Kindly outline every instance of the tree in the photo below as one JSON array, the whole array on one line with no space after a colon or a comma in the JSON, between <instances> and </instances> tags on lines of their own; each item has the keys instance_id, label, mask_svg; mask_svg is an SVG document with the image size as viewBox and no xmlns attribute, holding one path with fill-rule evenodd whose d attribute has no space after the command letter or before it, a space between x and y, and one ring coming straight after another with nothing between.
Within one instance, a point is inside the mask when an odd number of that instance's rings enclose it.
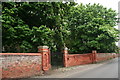
<instances>
[{"instance_id":1,"label":"tree","mask_svg":"<svg viewBox=\"0 0 120 80\"><path fill-rule=\"evenodd\" d=\"M73 2L68 2L64 3L60 2L34 2L36 3L30 2L24 2L20 3L10 2L4 2L2 5L3 9L2 13L3 21L2 19L3 29L3 46L7 52L36 52L37 46L42 45L46 45L50 47L54 51L61 51L62 48L64 44L63 34L64 32L65 34L67 25L65 24L66 20L66 17L71 6L73 6L76 4ZM12 46L12 50L11 48Z\"/></svg>"},{"instance_id":2,"label":"tree","mask_svg":"<svg viewBox=\"0 0 120 80\"><path fill-rule=\"evenodd\" d=\"M19 3L13 2L3 2L2 5L2 15L3 45L2 45L5 49L6 52L37 52L37 46L42 45L46 45L50 47L53 52L57 52L55 51L61 52L62 48L66 46L66 47L70 48L71 52L76 53L83 53L90 52L94 49L99 51L100 52L115 52L116 48L115 42L118 41L118 37L119 31L113 27L117 24L115 19L117 14L114 10L105 8L101 5L97 4L91 5L90 4L84 5L83 4L77 5L76 3L72 2L64 2L66 3L58 2L23 2Z\"/></svg>"},{"instance_id":3,"label":"tree","mask_svg":"<svg viewBox=\"0 0 120 80\"><path fill-rule=\"evenodd\" d=\"M99 52L115 52L117 48L117 46L115 44L116 41L118 41L118 37L119 31L113 27L116 25L116 21L115 19L117 15L117 13L113 10L111 8L109 9L106 8L101 5L97 4L90 5L90 4L85 5L81 4L79 5L71 8L69 18L69 26L68 26L70 30L71 34L70 35L70 44L68 44L68 46L71 50L71 52L76 53L82 53L91 52L93 50L97 50Z\"/></svg>"},{"instance_id":4,"label":"tree","mask_svg":"<svg viewBox=\"0 0 120 80\"><path fill-rule=\"evenodd\" d=\"M28 4L26 3L21 3L7 2L2 4L3 8L2 15L2 28L3 26L2 30L4 31L2 31L3 37L2 35L3 41L3 45L1 45L5 48L5 52L36 52L37 50L37 46L42 45L46 45L46 44L51 47L52 44L53 46L53 42L50 41L52 41L52 37L54 33L54 31L53 31L49 28L45 26L41 25L40 25L36 27L35 26L31 27L27 24L26 23L20 16L19 14L21 6L25 4Z\"/></svg>"},{"instance_id":5,"label":"tree","mask_svg":"<svg viewBox=\"0 0 120 80\"><path fill-rule=\"evenodd\" d=\"M68 13L71 7L77 4L73 2L65 2L67 3L57 2L58 3L54 2L39 2L37 3L23 3L23 4L19 9L19 14L21 19L27 24L31 27L36 26L45 25L46 27L50 27L49 28L54 30L55 31L54 38L54 42L56 46L58 52L60 52L62 49L65 43L64 40L63 30L65 34L66 32L66 30L67 24L65 24L67 19Z\"/></svg>"}]
</instances>

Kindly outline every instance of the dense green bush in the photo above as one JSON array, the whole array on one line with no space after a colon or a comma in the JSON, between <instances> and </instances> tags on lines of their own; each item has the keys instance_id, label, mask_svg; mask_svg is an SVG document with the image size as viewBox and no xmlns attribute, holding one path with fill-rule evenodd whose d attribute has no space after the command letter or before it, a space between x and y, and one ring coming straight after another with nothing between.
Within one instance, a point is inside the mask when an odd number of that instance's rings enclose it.
<instances>
[{"instance_id":1,"label":"dense green bush","mask_svg":"<svg viewBox=\"0 0 120 80\"><path fill-rule=\"evenodd\" d=\"M44 45L46 45L50 47L52 51L61 51L61 50L63 47L64 42L63 37L64 36L63 33L66 33L66 26L67 28L66 19L67 15L71 6L73 6L76 4L73 2L67 2L63 4L62 2L24 2L16 3L18 2L3 2L2 5L2 24L3 30L2 34L3 34L2 40L3 38L3 43L2 47L4 48L4 52L37 52L37 46Z\"/></svg>"},{"instance_id":2,"label":"dense green bush","mask_svg":"<svg viewBox=\"0 0 120 80\"><path fill-rule=\"evenodd\" d=\"M18 3L14 2L3 2L2 5L2 35L3 43L2 47L4 48L4 52L37 52L37 46L44 45L45 45L49 46L52 52L56 52L56 51L60 52L65 46L69 48L71 53L82 53L91 52L92 50L96 50L100 52L114 52L118 49L116 45L114 43L118 41L118 37L119 31L113 27L117 24L115 19L117 15L115 11L111 9L108 9L99 4L89 5L91 4L83 5L84 4L77 5L73 2L68 2L64 3L60 2L22 2Z\"/></svg>"},{"instance_id":3,"label":"dense green bush","mask_svg":"<svg viewBox=\"0 0 120 80\"><path fill-rule=\"evenodd\" d=\"M91 52L93 50L97 50L99 52L116 52L117 47L114 43L118 41L119 31L113 26L116 26L116 19L117 14L114 10L110 9L108 9L102 6L103 5L95 4L91 5L89 4L85 5L81 4L75 7L72 7L70 12L69 19L69 26L71 33L70 42L72 43L68 44L72 46L69 46L71 50L71 52L76 53L80 53Z\"/></svg>"}]
</instances>

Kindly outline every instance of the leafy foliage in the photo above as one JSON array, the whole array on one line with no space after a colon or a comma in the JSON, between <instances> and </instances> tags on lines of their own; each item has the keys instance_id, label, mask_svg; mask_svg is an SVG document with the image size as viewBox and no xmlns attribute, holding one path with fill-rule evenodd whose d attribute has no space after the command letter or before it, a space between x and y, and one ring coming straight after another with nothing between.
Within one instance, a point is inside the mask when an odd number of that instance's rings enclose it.
<instances>
[{"instance_id":1,"label":"leafy foliage","mask_svg":"<svg viewBox=\"0 0 120 80\"><path fill-rule=\"evenodd\" d=\"M68 2L64 3L60 2L23 2L19 3L11 2L3 2L2 5L2 23L3 29L2 27L3 41L3 47L5 52L37 52L37 46L44 45L45 45L49 46L52 52L56 52L56 51L60 52L65 46L69 48L72 53L83 53L90 52L94 49L99 51L100 52L115 52L117 48L115 44L116 41L118 41L118 37L119 31L113 27L117 24L115 19L117 14L114 10L105 8L101 5L97 4L91 5L90 4L84 5L83 4L77 5L76 3L72 2Z\"/></svg>"},{"instance_id":2,"label":"leafy foliage","mask_svg":"<svg viewBox=\"0 0 120 80\"><path fill-rule=\"evenodd\" d=\"M63 26L66 21L66 17L70 8L70 6L72 6L76 4L74 3L64 3L64 4L61 2L56 3L54 2L39 2L35 3L29 2L18 3L10 2L4 2L2 5L3 9L2 13L3 21L2 19L3 29L3 47L4 47L6 52L36 52L37 46L42 45L46 45L50 47L53 51L59 50L60 51L63 46L64 42L63 41L63 37L62 31L64 30L65 32L65 27L68 27L66 26L63 27Z\"/></svg>"},{"instance_id":3,"label":"leafy foliage","mask_svg":"<svg viewBox=\"0 0 120 80\"><path fill-rule=\"evenodd\" d=\"M100 52L115 52L116 48L115 42L118 41L118 37L119 31L113 27L116 25L116 21L115 18L117 14L116 13L114 10L105 8L101 5L97 4L91 5L89 4L85 5L81 4L76 7L72 7L70 12L71 12L70 16L69 17L69 26L71 33L71 37L70 42L72 42L72 46L71 44L68 45L71 45L70 48L72 52L76 53L80 52L82 53L87 52L91 52L91 50L96 50Z\"/></svg>"}]
</instances>

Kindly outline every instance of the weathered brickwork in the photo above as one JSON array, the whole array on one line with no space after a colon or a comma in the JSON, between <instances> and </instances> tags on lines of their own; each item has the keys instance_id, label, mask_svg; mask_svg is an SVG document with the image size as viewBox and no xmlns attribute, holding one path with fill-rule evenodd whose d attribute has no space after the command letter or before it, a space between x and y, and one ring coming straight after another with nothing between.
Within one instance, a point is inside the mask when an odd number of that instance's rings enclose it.
<instances>
[{"instance_id":1,"label":"weathered brickwork","mask_svg":"<svg viewBox=\"0 0 120 80\"><path fill-rule=\"evenodd\" d=\"M27 77L35 75L39 75L43 72L48 71L51 67L50 55L50 51L48 47L46 46L39 46L38 49L38 53L0 53L0 64L1 62L0 67L0 78L20 78ZM65 48L63 56L63 62L65 67L74 66L78 65L87 64L103 61L108 59L117 57L118 56L114 53L98 53L94 50L93 49L92 53L80 54L70 54L69 55L68 50L69 49Z\"/></svg>"},{"instance_id":2,"label":"weathered brickwork","mask_svg":"<svg viewBox=\"0 0 120 80\"><path fill-rule=\"evenodd\" d=\"M85 64L94 63L106 60L108 60L108 59L117 57L116 54L117 53L97 53L96 51L92 51L92 53L80 54L69 54L66 48L64 51L63 58L63 62L65 67L67 67L79 65Z\"/></svg>"},{"instance_id":3,"label":"weathered brickwork","mask_svg":"<svg viewBox=\"0 0 120 80\"><path fill-rule=\"evenodd\" d=\"M36 74L40 74L42 71L42 65L41 67L42 63L41 64L42 61L41 56L37 56L25 55L2 55L0 58L1 60L2 58L2 66L1 64L2 70L2 78L15 78L24 77L31 76Z\"/></svg>"},{"instance_id":4,"label":"weathered brickwork","mask_svg":"<svg viewBox=\"0 0 120 80\"><path fill-rule=\"evenodd\" d=\"M44 72L49 70L51 68L50 55L50 51L47 46L39 46L38 49L38 53L0 53L0 58L1 62L0 69L0 78L20 78L27 77L35 75L39 75Z\"/></svg>"},{"instance_id":5,"label":"weathered brickwork","mask_svg":"<svg viewBox=\"0 0 120 80\"><path fill-rule=\"evenodd\" d=\"M88 64L92 62L92 58L90 57L93 55L89 54L75 54L73 55L67 55L67 63L66 67L71 66L79 65L84 64Z\"/></svg>"},{"instance_id":6,"label":"weathered brickwork","mask_svg":"<svg viewBox=\"0 0 120 80\"><path fill-rule=\"evenodd\" d=\"M96 61L98 62L106 60L112 58L116 57L116 54L114 53L97 53L96 56Z\"/></svg>"}]
</instances>

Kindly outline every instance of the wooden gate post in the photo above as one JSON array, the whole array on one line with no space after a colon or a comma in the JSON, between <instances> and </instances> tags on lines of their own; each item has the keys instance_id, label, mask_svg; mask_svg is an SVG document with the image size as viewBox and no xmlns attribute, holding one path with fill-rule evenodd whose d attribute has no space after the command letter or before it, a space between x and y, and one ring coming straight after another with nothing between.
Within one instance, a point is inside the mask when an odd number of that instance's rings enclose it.
<instances>
[{"instance_id":1,"label":"wooden gate post","mask_svg":"<svg viewBox=\"0 0 120 80\"><path fill-rule=\"evenodd\" d=\"M47 71L51 68L50 59L50 52L48 48L48 46L38 46L38 52L42 54L42 67L43 71Z\"/></svg>"}]
</instances>

